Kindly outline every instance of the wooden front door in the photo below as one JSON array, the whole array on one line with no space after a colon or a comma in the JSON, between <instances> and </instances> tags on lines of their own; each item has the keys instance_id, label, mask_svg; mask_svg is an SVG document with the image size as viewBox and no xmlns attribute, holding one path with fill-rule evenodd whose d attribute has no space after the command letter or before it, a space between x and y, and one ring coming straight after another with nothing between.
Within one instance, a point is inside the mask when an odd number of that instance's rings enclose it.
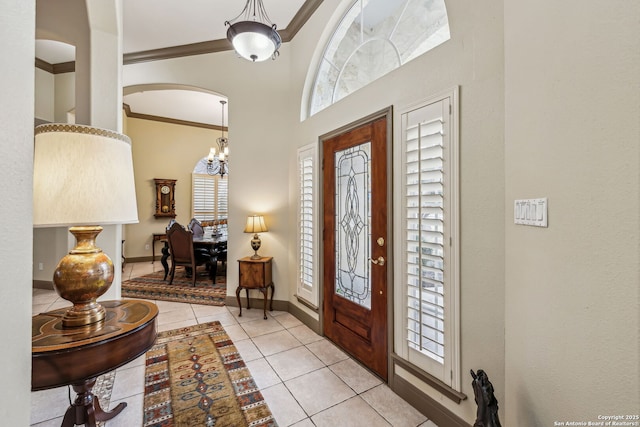
<instances>
[{"instance_id":1,"label":"wooden front door","mask_svg":"<svg viewBox=\"0 0 640 427\"><path fill-rule=\"evenodd\" d=\"M323 140L323 196L324 240L323 329L326 336L383 378L387 380L388 342L387 308L388 304L387 271L388 267L387 210L388 187L387 170L388 141L387 122L390 111L354 128Z\"/></svg>"}]
</instances>

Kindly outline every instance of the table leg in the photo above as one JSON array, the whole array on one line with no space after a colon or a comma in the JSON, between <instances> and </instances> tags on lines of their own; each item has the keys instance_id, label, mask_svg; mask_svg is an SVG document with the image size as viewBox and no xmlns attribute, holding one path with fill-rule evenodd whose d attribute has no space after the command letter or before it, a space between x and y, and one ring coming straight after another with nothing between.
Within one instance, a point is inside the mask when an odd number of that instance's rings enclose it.
<instances>
[{"instance_id":1,"label":"table leg","mask_svg":"<svg viewBox=\"0 0 640 427\"><path fill-rule=\"evenodd\" d=\"M267 286L271 288L270 311L273 311L273 300L275 288L273 283Z\"/></svg>"},{"instance_id":2,"label":"table leg","mask_svg":"<svg viewBox=\"0 0 640 427\"><path fill-rule=\"evenodd\" d=\"M167 260L169 256L169 248L168 243L169 242L165 241L162 249L162 253L161 262L164 269L164 279L162 280L166 280L168 272L169 269Z\"/></svg>"},{"instance_id":3,"label":"table leg","mask_svg":"<svg viewBox=\"0 0 640 427\"><path fill-rule=\"evenodd\" d=\"M260 291L263 292L264 296L264 301L263 310L264 318L266 321L267 317L266 312L268 295L268 291L269 287L268 286L264 288L260 288Z\"/></svg>"},{"instance_id":4,"label":"table leg","mask_svg":"<svg viewBox=\"0 0 640 427\"><path fill-rule=\"evenodd\" d=\"M239 310L239 317L243 316L242 315L242 309L240 297L240 293L242 289L239 285L236 290L236 294Z\"/></svg>"},{"instance_id":5,"label":"table leg","mask_svg":"<svg viewBox=\"0 0 640 427\"><path fill-rule=\"evenodd\" d=\"M97 397L92 393L92 389L96 382L96 378L86 379L83 383L73 384L72 386L77 395L75 400L72 405L68 408L63 419L62 427L72 427L75 425L85 425L89 427L96 427L96 421L106 421L111 419L118 415L127 405L123 402L116 406L112 411L106 412L101 408Z\"/></svg>"}]
</instances>

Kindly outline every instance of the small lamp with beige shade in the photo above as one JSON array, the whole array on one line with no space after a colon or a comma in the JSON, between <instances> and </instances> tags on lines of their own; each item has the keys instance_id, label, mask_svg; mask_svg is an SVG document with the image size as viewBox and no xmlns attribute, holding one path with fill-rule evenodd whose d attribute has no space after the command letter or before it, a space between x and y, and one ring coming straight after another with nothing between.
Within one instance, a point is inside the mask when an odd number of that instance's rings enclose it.
<instances>
[{"instance_id":1,"label":"small lamp with beige shade","mask_svg":"<svg viewBox=\"0 0 640 427\"><path fill-rule=\"evenodd\" d=\"M244 231L246 233L254 233L254 237L251 241L251 246L254 251L254 255L251 256L251 259L261 259L261 256L257 252L261 245L261 241L258 234L262 232L267 232L268 230L265 224L264 217L261 215L248 215L246 225Z\"/></svg>"},{"instance_id":2,"label":"small lamp with beige shade","mask_svg":"<svg viewBox=\"0 0 640 427\"><path fill-rule=\"evenodd\" d=\"M80 327L100 322L105 318L105 310L96 300L108 290L114 278L114 269L112 260L95 245L95 239L102 230L102 225L137 223L138 219L130 138L113 131L80 125L66 124L45 124L37 127L35 131L33 214L34 227L53 227L70 226L70 232L76 237L76 245L58 264L53 277L54 288L61 297L74 305L63 316L63 328Z\"/></svg>"}]
</instances>

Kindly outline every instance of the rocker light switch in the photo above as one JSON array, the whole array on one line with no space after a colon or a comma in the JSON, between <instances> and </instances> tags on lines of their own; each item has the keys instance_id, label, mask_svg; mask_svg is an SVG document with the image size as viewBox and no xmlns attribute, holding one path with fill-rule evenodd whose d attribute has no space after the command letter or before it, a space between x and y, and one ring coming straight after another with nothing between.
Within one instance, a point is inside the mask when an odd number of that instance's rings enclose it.
<instances>
[{"instance_id":1,"label":"rocker light switch","mask_svg":"<svg viewBox=\"0 0 640 427\"><path fill-rule=\"evenodd\" d=\"M547 218L547 198L539 198L537 199L527 199L515 200L514 207L514 220L515 224L536 226L541 227L548 227Z\"/></svg>"}]
</instances>

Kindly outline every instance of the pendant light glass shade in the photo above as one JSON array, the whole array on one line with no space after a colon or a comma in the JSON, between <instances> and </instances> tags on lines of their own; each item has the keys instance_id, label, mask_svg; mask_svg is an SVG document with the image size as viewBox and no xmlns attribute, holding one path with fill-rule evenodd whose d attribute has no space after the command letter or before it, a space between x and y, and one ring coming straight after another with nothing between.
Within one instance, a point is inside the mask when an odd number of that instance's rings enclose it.
<instances>
[{"instance_id":1,"label":"pendant light glass shade","mask_svg":"<svg viewBox=\"0 0 640 427\"><path fill-rule=\"evenodd\" d=\"M227 32L227 38L232 44L236 52L245 59L255 62L260 62L270 58L275 59L279 54L278 50L282 42L280 35L276 30L276 25L269 20L261 0L248 0L243 10L239 16L230 21L226 21L224 25L229 25Z\"/></svg>"},{"instance_id":2,"label":"pendant light glass shade","mask_svg":"<svg viewBox=\"0 0 640 427\"><path fill-rule=\"evenodd\" d=\"M230 26L227 32L227 37L233 45L236 52L244 58L254 62L258 62L273 58L278 55L278 50L281 44L281 40L280 36L274 28L258 22L244 21Z\"/></svg>"}]
</instances>

